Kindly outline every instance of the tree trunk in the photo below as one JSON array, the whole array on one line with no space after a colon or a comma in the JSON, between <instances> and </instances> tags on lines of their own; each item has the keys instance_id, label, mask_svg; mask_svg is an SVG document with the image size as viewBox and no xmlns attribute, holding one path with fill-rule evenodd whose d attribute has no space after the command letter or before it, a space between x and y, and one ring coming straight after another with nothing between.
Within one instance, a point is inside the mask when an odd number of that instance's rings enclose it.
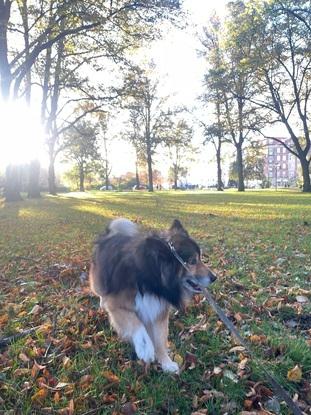
<instances>
[{"instance_id":1,"label":"tree trunk","mask_svg":"<svg viewBox=\"0 0 311 415\"><path fill-rule=\"evenodd\" d=\"M80 192L85 192L84 183L85 176L84 171L84 166L82 165L80 166L79 167L79 188Z\"/></svg>"},{"instance_id":2,"label":"tree trunk","mask_svg":"<svg viewBox=\"0 0 311 415\"><path fill-rule=\"evenodd\" d=\"M106 190L108 190L109 184L109 178L108 171L108 167L106 166L105 178L105 182Z\"/></svg>"},{"instance_id":3,"label":"tree trunk","mask_svg":"<svg viewBox=\"0 0 311 415\"><path fill-rule=\"evenodd\" d=\"M178 169L176 165L173 166L174 183L174 190L177 190L178 184Z\"/></svg>"},{"instance_id":4,"label":"tree trunk","mask_svg":"<svg viewBox=\"0 0 311 415\"><path fill-rule=\"evenodd\" d=\"M303 180L303 186L302 191L305 192L311 192L310 170L310 162L304 159L300 159L301 166L302 170Z\"/></svg>"},{"instance_id":5,"label":"tree trunk","mask_svg":"<svg viewBox=\"0 0 311 415\"><path fill-rule=\"evenodd\" d=\"M223 188L222 174L221 163L221 146L219 145L217 149L216 155L217 167L217 191L221 191L225 190Z\"/></svg>"},{"instance_id":6,"label":"tree trunk","mask_svg":"<svg viewBox=\"0 0 311 415\"><path fill-rule=\"evenodd\" d=\"M4 100L8 100L10 93L10 88L12 77L9 63L8 58L8 50L7 37L8 23L10 18L11 6L12 1L6 0L0 0L0 94Z\"/></svg>"},{"instance_id":7,"label":"tree trunk","mask_svg":"<svg viewBox=\"0 0 311 415\"><path fill-rule=\"evenodd\" d=\"M28 198L39 198L41 197L40 192L40 164L38 160L32 160L30 164L29 168L29 172L28 193Z\"/></svg>"},{"instance_id":8,"label":"tree trunk","mask_svg":"<svg viewBox=\"0 0 311 415\"><path fill-rule=\"evenodd\" d=\"M176 174L174 174L174 189L177 190L178 184L178 182Z\"/></svg>"},{"instance_id":9,"label":"tree trunk","mask_svg":"<svg viewBox=\"0 0 311 415\"><path fill-rule=\"evenodd\" d=\"M242 146L238 145L237 147L236 145L237 153L237 164L238 182L238 191L245 191L244 178L244 171L243 173L244 168L243 163L243 159Z\"/></svg>"},{"instance_id":10,"label":"tree trunk","mask_svg":"<svg viewBox=\"0 0 311 415\"><path fill-rule=\"evenodd\" d=\"M49 194L54 195L56 195L55 175L55 165L54 167L55 159L54 157L51 153L50 156L48 172L48 186Z\"/></svg>"},{"instance_id":11,"label":"tree trunk","mask_svg":"<svg viewBox=\"0 0 311 415\"><path fill-rule=\"evenodd\" d=\"M20 167L18 166L10 165L6 167L5 178L5 183L4 194L5 200L6 202L10 202L21 201L22 199L20 192L21 183L20 178Z\"/></svg>"},{"instance_id":12,"label":"tree trunk","mask_svg":"<svg viewBox=\"0 0 311 415\"><path fill-rule=\"evenodd\" d=\"M153 192L154 191L153 184L153 177L152 164L152 160L151 151L149 150L150 151L146 150L148 151L147 157L148 171L148 190L149 192Z\"/></svg>"},{"instance_id":13,"label":"tree trunk","mask_svg":"<svg viewBox=\"0 0 311 415\"><path fill-rule=\"evenodd\" d=\"M138 190L140 186L140 182L138 168L138 163L136 160L136 186Z\"/></svg>"}]
</instances>

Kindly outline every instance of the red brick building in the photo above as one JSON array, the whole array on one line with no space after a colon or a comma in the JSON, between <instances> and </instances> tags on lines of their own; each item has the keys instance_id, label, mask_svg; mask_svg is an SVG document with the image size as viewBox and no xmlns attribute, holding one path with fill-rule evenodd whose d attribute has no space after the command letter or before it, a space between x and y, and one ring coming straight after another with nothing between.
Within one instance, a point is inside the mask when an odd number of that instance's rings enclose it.
<instances>
[{"instance_id":1,"label":"red brick building","mask_svg":"<svg viewBox=\"0 0 311 415\"><path fill-rule=\"evenodd\" d=\"M267 149L265 169L265 174L271 185L272 186L278 186L283 187L292 186L296 186L297 182L298 174L298 167L297 158L292 154L281 144L273 140L269 139L267 142ZM279 138L289 146L292 144L291 140L287 138Z\"/></svg>"}]
</instances>

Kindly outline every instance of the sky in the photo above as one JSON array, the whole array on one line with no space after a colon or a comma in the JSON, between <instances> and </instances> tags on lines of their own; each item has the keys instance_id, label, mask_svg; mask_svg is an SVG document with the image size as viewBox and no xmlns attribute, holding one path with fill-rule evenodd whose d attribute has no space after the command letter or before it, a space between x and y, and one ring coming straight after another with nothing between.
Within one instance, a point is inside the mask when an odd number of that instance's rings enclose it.
<instances>
[{"instance_id":1,"label":"sky","mask_svg":"<svg viewBox=\"0 0 311 415\"><path fill-rule=\"evenodd\" d=\"M214 9L220 16L224 16L226 0L219 0L215 2L211 0L184 0L183 7L189 14L189 24L184 30L172 26L165 32L162 40L156 42L145 50L147 57L153 59L156 64L162 83L163 92L171 96L172 101L192 107L201 90L204 68L204 60L198 57L197 51L200 46L199 40L196 34L208 20ZM9 160L17 162L27 161L33 155L38 156L43 164L47 164L47 156L43 147L44 135L40 125L38 112L31 108L20 105L0 108L3 121L0 126L0 165L5 163ZM117 176L128 171L134 171L134 153L131 148L119 140L112 148L112 174ZM210 149L204 148L202 153L191 167L191 174L188 178L190 182L201 182L208 174L213 181L215 168ZM167 161L158 163L153 167L160 168L165 174L168 169ZM196 136L197 145L202 141L202 137ZM63 165L58 162L58 168L64 169ZM10 140L1 140L5 136ZM35 106L39 108L38 102Z\"/></svg>"},{"instance_id":2,"label":"sky","mask_svg":"<svg viewBox=\"0 0 311 415\"><path fill-rule=\"evenodd\" d=\"M170 95L172 101L179 105L186 105L190 108L196 104L196 99L202 92L202 83L205 66L203 58L199 57L197 52L200 47L200 42L197 35L208 21L209 17L214 11L222 17L225 13L226 0L220 0L216 2L211 0L184 0L183 8L189 13L189 25L184 30L170 26L164 35L162 40L158 41L151 47L144 51L144 59L146 55L155 62L161 83L162 95ZM196 157L195 162L191 164L187 181L191 183L208 184L216 180L216 167L212 147L201 147L201 151ZM121 174L124 169L133 170L134 162L134 154L128 146L124 145L113 147L113 158L117 159L118 163L112 166L112 173L116 175ZM163 159L162 153L159 157L155 156L155 167L166 173L169 167L167 158ZM195 144L200 145L203 139L201 134L197 133L194 138ZM120 151L120 147L124 150L127 146L126 150Z\"/></svg>"}]
</instances>

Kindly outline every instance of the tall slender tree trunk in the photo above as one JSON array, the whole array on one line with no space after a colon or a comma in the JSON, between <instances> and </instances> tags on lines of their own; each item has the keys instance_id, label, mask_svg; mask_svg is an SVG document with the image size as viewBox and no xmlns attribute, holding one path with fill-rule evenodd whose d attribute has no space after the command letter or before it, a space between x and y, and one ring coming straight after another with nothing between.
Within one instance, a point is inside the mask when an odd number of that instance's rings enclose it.
<instances>
[{"instance_id":1,"label":"tall slender tree trunk","mask_svg":"<svg viewBox=\"0 0 311 415\"><path fill-rule=\"evenodd\" d=\"M153 178L152 161L151 151L150 149L148 150L147 148L147 156L148 174L148 190L149 192L153 192L154 191L153 184Z\"/></svg>"},{"instance_id":2,"label":"tall slender tree trunk","mask_svg":"<svg viewBox=\"0 0 311 415\"><path fill-rule=\"evenodd\" d=\"M82 163L79 167L79 188L80 192L85 192L84 181L85 179L84 166Z\"/></svg>"},{"instance_id":3,"label":"tall slender tree trunk","mask_svg":"<svg viewBox=\"0 0 311 415\"><path fill-rule=\"evenodd\" d=\"M106 158L105 169L105 182L106 190L108 190L109 184L109 168L108 161Z\"/></svg>"},{"instance_id":4,"label":"tall slender tree trunk","mask_svg":"<svg viewBox=\"0 0 311 415\"><path fill-rule=\"evenodd\" d=\"M54 195L56 195L55 173L55 158L53 153L50 153L49 158L48 178L48 186L49 194Z\"/></svg>"},{"instance_id":5,"label":"tall slender tree trunk","mask_svg":"<svg viewBox=\"0 0 311 415\"><path fill-rule=\"evenodd\" d=\"M29 23L28 19L29 15L28 4L28 0L23 0L20 2L18 2L18 5L22 20L23 24L23 31L25 50L25 61L28 61L30 56L30 50L29 27ZM31 97L31 69L29 68L25 77L25 96L27 104L30 105Z\"/></svg>"},{"instance_id":6,"label":"tall slender tree trunk","mask_svg":"<svg viewBox=\"0 0 311 415\"><path fill-rule=\"evenodd\" d=\"M217 191L221 191L225 190L223 188L222 174L221 161L221 144L219 141L216 153L217 171Z\"/></svg>"},{"instance_id":7,"label":"tall slender tree trunk","mask_svg":"<svg viewBox=\"0 0 311 415\"><path fill-rule=\"evenodd\" d=\"M10 93L10 87L12 79L11 71L8 59L8 48L7 37L8 23L10 18L11 8L12 1L6 0L0 0L0 94L4 100L8 100Z\"/></svg>"},{"instance_id":8,"label":"tall slender tree trunk","mask_svg":"<svg viewBox=\"0 0 311 415\"><path fill-rule=\"evenodd\" d=\"M237 145L236 147L237 153L237 159L236 157L237 163L238 182L238 191L245 191L244 176L243 156L242 147L241 145Z\"/></svg>"},{"instance_id":9,"label":"tall slender tree trunk","mask_svg":"<svg viewBox=\"0 0 311 415\"><path fill-rule=\"evenodd\" d=\"M150 127L150 104L148 103L146 110L146 145L147 155L148 175L148 189L149 193L154 191L153 184L153 179L152 160L152 156L151 139L150 134L151 136Z\"/></svg>"},{"instance_id":10,"label":"tall slender tree trunk","mask_svg":"<svg viewBox=\"0 0 311 415\"><path fill-rule=\"evenodd\" d=\"M216 151L217 174L217 191L223 191L222 171L221 164L221 157L222 137L221 132L223 128L222 129L221 114L220 104L221 98L221 94L218 90L217 93L217 101L216 103L217 121L218 132L217 137L217 142L215 143Z\"/></svg>"},{"instance_id":11,"label":"tall slender tree trunk","mask_svg":"<svg viewBox=\"0 0 311 415\"><path fill-rule=\"evenodd\" d=\"M5 176L5 182L4 193L5 201L8 202L13 202L22 200L22 198L20 194L21 188L21 177L20 166L12 165L8 165L6 169Z\"/></svg>"},{"instance_id":12,"label":"tall slender tree trunk","mask_svg":"<svg viewBox=\"0 0 311 415\"><path fill-rule=\"evenodd\" d=\"M140 186L140 182L138 168L138 163L137 159L135 164L136 170L136 186L138 190Z\"/></svg>"},{"instance_id":13,"label":"tall slender tree trunk","mask_svg":"<svg viewBox=\"0 0 311 415\"><path fill-rule=\"evenodd\" d=\"M32 160L29 167L28 189L28 198L40 198L40 162L37 160Z\"/></svg>"},{"instance_id":14,"label":"tall slender tree trunk","mask_svg":"<svg viewBox=\"0 0 311 415\"><path fill-rule=\"evenodd\" d=\"M310 160L308 163L308 161L304 159L300 159L301 166L302 170L303 180L303 186L302 191L305 192L311 192L311 188L310 171Z\"/></svg>"}]
</instances>

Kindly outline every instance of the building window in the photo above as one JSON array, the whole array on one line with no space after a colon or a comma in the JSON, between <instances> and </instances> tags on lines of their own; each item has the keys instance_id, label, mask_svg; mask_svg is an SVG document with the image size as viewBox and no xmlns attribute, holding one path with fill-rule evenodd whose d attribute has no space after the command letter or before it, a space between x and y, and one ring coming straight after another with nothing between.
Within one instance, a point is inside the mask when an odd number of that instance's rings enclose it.
<instances>
[{"instance_id":1,"label":"building window","mask_svg":"<svg viewBox=\"0 0 311 415\"><path fill-rule=\"evenodd\" d=\"M280 161L281 157L280 155L277 155L277 161Z\"/></svg>"},{"instance_id":2,"label":"building window","mask_svg":"<svg viewBox=\"0 0 311 415\"><path fill-rule=\"evenodd\" d=\"M277 149L277 153L280 154L281 152L281 148L279 146Z\"/></svg>"}]
</instances>

